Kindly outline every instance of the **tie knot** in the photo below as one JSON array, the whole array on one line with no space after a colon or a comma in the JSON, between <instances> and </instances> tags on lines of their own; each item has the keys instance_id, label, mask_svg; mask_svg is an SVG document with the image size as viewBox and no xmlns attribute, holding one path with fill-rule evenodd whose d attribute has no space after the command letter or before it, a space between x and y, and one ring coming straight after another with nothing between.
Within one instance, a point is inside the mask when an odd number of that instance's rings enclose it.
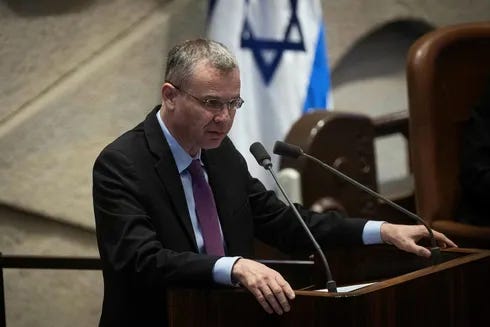
<instances>
[{"instance_id":1,"label":"tie knot","mask_svg":"<svg viewBox=\"0 0 490 327\"><path fill-rule=\"evenodd\" d=\"M191 176L200 176L203 174L202 171L202 167L201 163L199 159L194 159L188 167L189 173L190 171Z\"/></svg>"}]
</instances>

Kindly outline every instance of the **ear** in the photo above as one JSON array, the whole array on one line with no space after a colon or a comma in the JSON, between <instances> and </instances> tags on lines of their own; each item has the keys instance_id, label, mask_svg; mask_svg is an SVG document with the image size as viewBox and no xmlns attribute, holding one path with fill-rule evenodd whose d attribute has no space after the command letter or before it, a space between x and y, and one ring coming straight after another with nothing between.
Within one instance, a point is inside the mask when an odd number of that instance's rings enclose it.
<instances>
[{"instance_id":1,"label":"ear","mask_svg":"<svg viewBox=\"0 0 490 327\"><path fill-rule=\"evenodd\" d=\"M162 96L162 105L171 110L175 109L175 104L176 98L178 91L172 84L168 83L164 83L162 86L161 92Z\"/></svg>"}]
</instances>

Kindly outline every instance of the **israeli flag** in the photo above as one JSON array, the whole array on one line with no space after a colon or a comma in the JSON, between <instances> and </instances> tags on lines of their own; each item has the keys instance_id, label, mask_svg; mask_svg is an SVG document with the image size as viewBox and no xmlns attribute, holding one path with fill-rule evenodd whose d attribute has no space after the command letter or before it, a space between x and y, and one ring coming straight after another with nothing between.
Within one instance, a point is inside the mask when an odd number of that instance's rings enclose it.
<instances>
[{"instance_id":1,"label":"israeli flag","mask_svg":"<svg viewBox=\"0 0 490 327\"><path fill-rule=\"evenodd\" d=\"M260 141L271 154L274 142L278 140L283 140L294 122L304 113L311 109L326 108L330 101L330 81L326 51L326 41L320 0L270 0L266 1L254 0L210 0L208 18L208 38L224 43L236 56L240 67L241 77L241 95L246 103L236 113L235 120L230 136L237 148L246 158L251 174L260 179L268 187L272 187L272 181L263 168L258 166L248 149L253 142ZM272 154L274 167L278 168L278 158Z\"/></svg>"}]
</instances>

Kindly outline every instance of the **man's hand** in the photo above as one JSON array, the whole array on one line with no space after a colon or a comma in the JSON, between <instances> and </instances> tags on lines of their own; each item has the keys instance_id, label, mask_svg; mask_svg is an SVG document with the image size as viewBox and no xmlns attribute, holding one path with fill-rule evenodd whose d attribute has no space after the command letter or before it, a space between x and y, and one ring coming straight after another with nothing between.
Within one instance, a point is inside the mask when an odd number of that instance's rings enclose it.
<instances>
[{"instance_id":1,"label":"man's hand","mask_svg":"<svg viewBox=\"0 0 490 327\"><path fill-rule=\"evenodd\" d=\"M232 277L251 292L267 313L271 313L275 312L280 315L290 310L289 300L293 300L295 296L294 292L286 280L277 272L258 262L251 260L241 258L236 261L232 270Z\"/></svg>"},{"instance_id":2,"label":"man's hand","mask_svg":"<svg viewBox=\"0 0 490 327\"><path fill-rule=\"evenodd\" d=\"M417 244L420 239L429 237L429 231L422 225L399 225L387 223L383 223L381 226L381 237L384 242L393 245L402 250L416 254L420 256L427 257L431 256L430 250ZM433 234L436 241L441 248L454 247L458 246L443 234L433 230Z\"/></svg>"}]
</instances>

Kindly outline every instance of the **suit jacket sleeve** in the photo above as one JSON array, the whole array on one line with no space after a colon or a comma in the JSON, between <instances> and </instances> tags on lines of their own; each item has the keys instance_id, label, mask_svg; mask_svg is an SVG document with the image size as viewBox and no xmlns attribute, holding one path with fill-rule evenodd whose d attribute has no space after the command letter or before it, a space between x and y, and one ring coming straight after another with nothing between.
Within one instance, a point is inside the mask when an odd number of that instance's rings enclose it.
<instances>
[{"instance_id":1,"label":"suit jacket sleeve","mask_svg":"<svg viewBox=\"0 0 490 327\"><path fill-rule=\"evenodd\" d=\"M143 205L143 197L137 174L131 161L125 154L117 150L105 149L95 162L93 173L93 196L99 249L105 270L126 275L139 287L149 288L164 287L168 284L178 284L182 282L204 285L212 282L212 269L217 258L188 251L178 252L165 248L157 237L154 225Z\"/></svg>"},{"instance_id":2,"label":"suit jacket sleeve","mask_svg":"<svg viewBox=\"0 0 490 327\"><path fill-rule=\"evenodd\" d=\"M253 209L255 232L256 237L269 244L277 247L286 253L311 253L313 247L311 242L295 216L293 210L278 199L274 192L265 190L264 186L257 180L251 177L250 182L250 202ZM362 233L366 220L357 218L349 218L336 211L332 211L320 214L311 211L304 208L299 204L295 204L301 216L320 245L323 249L344 245L362 244Z\"/></svg>"},{"instance_id":3,"label":"suit jacket sleeve","mask_svg":"<svg viewBox=\"0 0 490 327\"><path fill-rule=\"evenodd\" d=\"M219 151L219 157L226 158L229 167L234 162L238 164L232 170L243 176L247 190L248 203L253 222L253 233L255 237L268 244L277 248L286 253L311 253L313 247L305 232L295 216L293 210L276 197L275 192L266 190L264 186L260 181L249 174L246 162L240 153L236 150L231 142L227 138ZM325 248L342 245L362 244L362 234L366 219L348 218L336 211L319 214L306 209L300 205L296 206L303 219L321 246Z\"/></svg>"}]
</instances>

